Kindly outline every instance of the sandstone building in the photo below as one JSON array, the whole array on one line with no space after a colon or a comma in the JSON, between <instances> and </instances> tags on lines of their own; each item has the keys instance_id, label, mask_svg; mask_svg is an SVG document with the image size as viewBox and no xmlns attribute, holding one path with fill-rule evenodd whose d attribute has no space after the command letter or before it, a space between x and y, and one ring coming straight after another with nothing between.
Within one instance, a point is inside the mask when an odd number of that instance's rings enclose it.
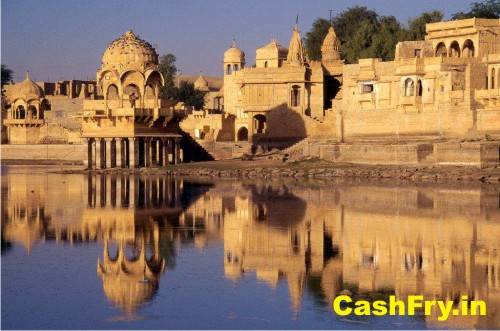
<instances>
[{"instance_id":1,"label":"sandstone building","mask_svg":"<svg viewBox=\"0 0 500 331\"><path fill-rule=\"evenodd\" d=\"M500 111L500 19L471 19L427 24L425 41L402 41L396 45L394 61L383 61L374 58L362 59L353 64L346 64L342 59L341 45L332 26L329 30L321 46L322 61L309 61L297 25L293 29L287 48L275 40L257 49L255 65L247 65L245 54L235 42L222 54L222 79L201 76L181 76L174 78L177 84L183 80L194 83L196 89L206 92L204 109L196 110L159 98L159 92L164 80L158 69L158 56L153 47L130 31L111 43L104 52L101 68L97 71L96 82L74 81L51 83L35 83L29 79L17 84L6 86L6 102L2 103L3 126L10 144L62 143L85 144L86 164L91 168L162 166L188 159L194 160L206 157L220 159L287 148L289 152L334 161L376 164L449 164L486 166L499 163Z\"/></svg>"},{"instance_id":2,"label":"sandstone building","mask_svg":"<svg viewBox=\"0 0 500 331\"><path fill-rule=\"evenodd\" d=\"M81 122L79 118L82 112L83 100L87 98L94 98L97 94L95 82L74 80L68 81L59 81L54 83L46 82L34 82L27 73L25 81L15 84L9 84L2 87L5 92L2 102L2 132L3 136L2 143L19 144L52 144L56 143L63 144L81 144Z\"/></svg>"},{"instance_id":3,"label":"sandstone building","mask_svg":"<svg viewBox=\"0 0 500 331\"><path fill-rule=\"evenodd\" d=\"M466 163L478 158L491 159L485 162L498 163L497 144L484 144L480 147L448 144L432 145L436 141L449 142L455 139L473 139L487 135L494 138L500 135L500 106L498 99L499 91L500 21L496 19L472 19L427 24L425 41L402 41L396 46L395 61L384 62L379 59L361 59L355 64L345 64L342 60L341 45L332 27L323 41L321 61L309 61L297 27L293 29L288 50L275 40L256 50L256 64L252 68L246 65L244 52L234 43L224 54L224 116L214 116L208 113L190 115L181 125L192 135L197 130L213 131L211 135L194 137L217 157L228 157L241 150L233 150L223 154L216 146L227 146L229 141L248 147L267 149L275 147L287 147L304 138L313 144L314 151L306 151L324 158L335 160L336 155L359 154L355 146L365 149L364 143L382 142L396 144L387 150L387 146L379 148L376 153L393 154L395 149L402 158L395 162L405 162L404 158L420 161ZM481 148L491 151L492 155L481 155ZM464 160L452 159L461 154L465 155ZM367 158L366 163L382 161ZM431 142L429 146L414 142Z\"/></svg>"}]
</instances>

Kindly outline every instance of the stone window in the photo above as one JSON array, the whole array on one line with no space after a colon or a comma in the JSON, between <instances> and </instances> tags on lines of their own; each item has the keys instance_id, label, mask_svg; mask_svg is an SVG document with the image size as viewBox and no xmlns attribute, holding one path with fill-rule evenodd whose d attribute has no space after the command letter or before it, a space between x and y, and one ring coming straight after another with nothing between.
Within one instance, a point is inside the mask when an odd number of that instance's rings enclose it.
<instances>
[{"instance_id":1,"label":"stone window","mask_svg":"<svg viewBox=\"0 0 500 331\"><path fill-rule=\"evenodd\" d=\"M371 83L365 83L363 84L362 84L361 88L361 92L364 93L372 93L374 90L374 85Z\"/></svg>"},{"instance_id":2,"label":"stone window","mask_svg":"<svg viewBox=\"0 0 500 331\"><path fill-rule=\"evenodd\" d=\"M265 61L264 64L264 68L267 68L268 66L268 61Z\"/></svg>"},{"instance_id":3,"label":"stone window","mask_svg":"<svg viewBox=\"0 0 500 331\"><path fill-rule=\"evenodd\" d=\"M230 64L227 64L226 69L226 74L229 75L232 73L231 66Z\"/></svg>"},{"instance_id":4,"label":"stone window","mask_svg":"<svg viewBox=\"0 0 500 331\"><path fill-rule=\"evenodd\" d=\"M300 104L300 87L296 85L294 85L293 87L292 85L291 96L291 106L294 107L298 107Z\"/></svg>"},{"instance_id":5,"label":"stone window","mask_svg":"<svg viewBox=\"0 0 500 331\"><path fill-rule=\"evenodd\" d=\"M415 49L414 52L414 57L416 58L420 58L421 56L421 54L422 50L420 49Z\"/></svg>"}]
</instances>

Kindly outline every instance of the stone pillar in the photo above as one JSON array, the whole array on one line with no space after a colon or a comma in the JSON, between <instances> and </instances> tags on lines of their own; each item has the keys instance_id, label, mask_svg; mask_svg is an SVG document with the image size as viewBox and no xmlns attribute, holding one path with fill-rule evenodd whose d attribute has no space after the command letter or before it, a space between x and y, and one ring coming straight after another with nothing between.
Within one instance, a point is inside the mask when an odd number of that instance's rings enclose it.
<instances>
[{"instance_id":1,"label":"stone pillar","mask_svg":"<svg viewBox=\"0 0 500 331\"><path fill-rule=\"evenodd\" d=\"M174 141L174 164L176 164L180 163L180 146L179 141L180 140L176 139Z\"/></svg>"},{"instance_id":2,"label":"stone pillar","mask_svg":"<svg viewBox=\"0 0 500 331\"><path fill-rule=\"evenodd\" d=\"M164 167L165 166L164 157L164 148L163 146L164 142L163 138L159 138L158 141L158 149L157 147L158 155L158 164L160 167Z\"/></svg>"},{"instance_id":3,"label":"stone pillar","mask_svg":"<svg viewBox=\"0 0 500 331\"><path fill-rule=\"evenodd\" d=\"M106 187L105 206L107 207L111 207L112 205L112 188L113 190L112 186L111 175L104 175L104 177L106 181Z\"/></svg>"},{"instance_id":4,"label":"stone pillar","mask_svg":"<svg viewBox=\"0 0 500 331\"><path fill-rule=\"evenodd\" d=\"M136 184L136 178L137 177L133 176L129 178L129 203L128 208L132 209L135 207L136 199L136 193L137 189Z\"/></svg>"},{"instance_id":5,"label":"stone pillar","mask_svg":"<svg viewBox=\"0 0 500 331\"><path fill-rule=\"evenodd\" d=\"M123 186L124 178L123 176L122 176L120 176L116 178L116 193L115 191L116 197L116 207L118 208L122 207Z\"/></svg>"},{"instance_id":6,"label":"stone pillar","mask_svg":"<svg viewBox=\"0 0 500 331\"><path fill-rule=\"evenodd\" d=\"M139 160L138 155L139 149L139 145L138 147L139 142L137 138L129 138L128 141L128 145L129 149L128 151L129 163L129 167L132 168L138 168L139 166L138 164Z\"/></svg>"},{"instance_id":7,"label":"stone pillar","mask_svg":"<svg viewBox=\"0 0 500 331\"><path fill-rule=\"evenodd\" d=\"M113 159L112 143L112 138L105 138L105 148L106 146L105 153L105 167L109 169L112 168Z\"/></svg>"},{"instance_id":8,"label":"stone pillar","mask_svg":"<svg viewBox=\"0 0 500 331\"><path fill-rule=\"evenodd\" d=\"M151 143L150 138L144 138L144 163L145 167L150 167L151 165L151 158L150 160L151 152Z\"/></svg>"},{"instance_id":9,"label":"stone pillar","mask_svg":"<svg viewBox=\"0 0 500 331\"><path fill-rule=\"evenodd\" d=\"M91 138L87 138L87 158L86 162L84 159L84 165L85 165L87 169L93 169L93 139Z\"/></svg>"},{"instance_id":10,"label":"stone pillar","mask_svg":"<svg viewBox=\"0 0 500 331\"><path fill-rule=\"evenodd\" d=\"M170 163L170 139L166 138L165 140L164 138L164 151L165 165L171 164Z\"/></svg>"},{"instance_id":11,"label":"stone pillar","mask_svg":"<svg viewBox=\"0 0 500 331\"><path fill-rule=\"evenodd\" d=\"M96 138L95 143L95 149L96 169L101 169L102 167L103 162L102 157L102 142L101 138Z\"/></svg>"},{"instance_id":12,"label":"stone pillar","mask_svg":"<svg viewBox=\"0 0 500 331\"><path fill-rule=\"evenodd\" d=\"M116 138L115 141L115 166L120 169L125 162L123 162L123 140L120 138Z\"/></svg>"}]
</instances>

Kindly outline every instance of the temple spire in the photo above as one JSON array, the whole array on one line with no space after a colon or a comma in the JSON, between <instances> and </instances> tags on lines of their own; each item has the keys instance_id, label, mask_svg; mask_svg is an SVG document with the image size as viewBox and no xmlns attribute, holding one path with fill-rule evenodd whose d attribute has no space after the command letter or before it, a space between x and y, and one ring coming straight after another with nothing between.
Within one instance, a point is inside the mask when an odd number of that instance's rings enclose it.
<instances>
[{"instance_id":1,"label":"temple spire","mask_svg":"<svg viewBox=\"0 0 500 331\"><path fill-rule=\"evenodd\" d=\"M307 56L305 51L297 24L293 27L292 36L290 40L287 58L287 63L295 65L305 65L307 62ZM298 14L296 20L298 22Z\"/></svg>"}]
</instances>

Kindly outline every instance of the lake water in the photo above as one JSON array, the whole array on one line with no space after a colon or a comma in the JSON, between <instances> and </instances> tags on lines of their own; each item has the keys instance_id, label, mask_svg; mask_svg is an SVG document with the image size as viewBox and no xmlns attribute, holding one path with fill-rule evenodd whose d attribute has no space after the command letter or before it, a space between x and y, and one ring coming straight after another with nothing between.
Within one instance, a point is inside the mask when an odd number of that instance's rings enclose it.
<instances>
[{"instance_id":1,"label":"lake water","mask_svg":"<svg viewBox=\"0 0 500 331\"><path fill-rule=\"evenodd\" d=\"M137 177L47 173L44 167L2 167L1 323L3 329L240 329L345 329L500 328L500 191L498 187L478 186L401 186L385 184L276 181L217 181L167 177ZM339 317L332 312L331 302L341 292L362 298L381 298L394 294L401 298L411 294L421 294L430 299L456 299L465 294L488 303L487 317L451 317L447 322L438 322L436 316L382 317Z\"/></svg>"}]
</instances>

